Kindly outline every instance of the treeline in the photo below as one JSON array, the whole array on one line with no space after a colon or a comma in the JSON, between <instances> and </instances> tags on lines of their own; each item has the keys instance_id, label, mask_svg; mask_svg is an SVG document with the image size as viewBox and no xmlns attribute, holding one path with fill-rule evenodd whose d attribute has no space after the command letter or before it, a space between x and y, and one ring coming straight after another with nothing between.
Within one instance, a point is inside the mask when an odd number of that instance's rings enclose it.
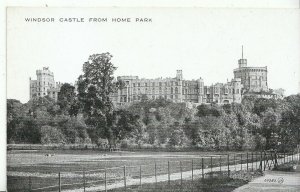
<instances>
[{"instance_id":1,"label":"treeline","mask_svg":"<svg viewBox=\"0 0 300 192\"><path fill-rule=\"evenodd\" d=\"M110 139L95 126L87 125L87 119L80 111L75 115L69 104L67 106L63 99L55 102L50 98L46 97L33 99L24 105L17 100L7 99L7 137L8 143L34 143L49 144L53 143L58 144L75 144L94 143L99 145L121 145L121 147L142 148L187 148L239 150L249 149L292 148L296 146L299 141L300 109L300 95L292 95L282 100L266 99L256 99L253 97L244 98L242 104L210 105L201 105L196 108L187 108L184 103L175 103L161 99L137 102L127 106L114 110L112 123L110 133ZM71 85L65 84L63 88ZM82 110L78 107L78 111Z\"/></svg>"},{"instance_id":2,"label":"treeline","mask_svg":"<svg viewBox=\"0 0 300 192\"><path fill-rule=\"evenodd\" d=\"M280 149L294 148L299 142L300 118L300 95L292 95L281 100L267 99L251 97L245 97L240 105L235 103L223 105L211 104L203 104L193 108L189 108L183 103L174 103L163 99L149 100L144 95L142 101L116 108L111 104L110 95L117 89L123 87L125 82L115 81L112 74L116 69L111 62L112 56L108 53L90 55L90 58L83 64L83 74L79 76L77 92L73 86L66 84L62 86L56 102L47 96L42 98L34 98L23 105L19 100L7 99L7 143L59 144L96 144L100 147L118 146L132 148L195 148L207 150L222 150L269 149L273 148Z\"/></svg>"}]
</instances>

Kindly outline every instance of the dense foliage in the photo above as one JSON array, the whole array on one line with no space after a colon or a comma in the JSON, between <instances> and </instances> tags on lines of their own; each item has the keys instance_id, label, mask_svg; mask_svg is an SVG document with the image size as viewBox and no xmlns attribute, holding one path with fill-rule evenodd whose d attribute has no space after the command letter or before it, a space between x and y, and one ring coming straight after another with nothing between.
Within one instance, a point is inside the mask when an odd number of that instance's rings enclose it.
<instances>
[{"instance_id":1,"label":"dense foliage","mask_svg":"<svg viewBox=\"0 0 300 192\"><path fill-rule=\"evenodd\" d=\"M77 143L81 144L94 143L101 147L116 145L123 147L140 148L196 148L210 150L221 150L267 149L274 148L279 149L295 147L299 142L300 120L300 95L292 95L281 100L267 99L251 97L245 97L241 104L227 104L223 105L209 104L203 104L193 108L188 108L185 103L175 103L162 99L153 100L143 99L139 102L135 102L129 105L118 107L112 105L109 95L119 87L123 86L122 82L114 81L113 74L116 68L111 62L112 56L108 53L91 55L88 61L84 64L83 73L78 79L78 93L74 92L75 87L65 83L61 88L57 102L48 97L34 98L24 104L14 99L7 99L7 143L39 143L46 144L59 143L63 144L70 143Z\"/></svg>"}]
</instances>

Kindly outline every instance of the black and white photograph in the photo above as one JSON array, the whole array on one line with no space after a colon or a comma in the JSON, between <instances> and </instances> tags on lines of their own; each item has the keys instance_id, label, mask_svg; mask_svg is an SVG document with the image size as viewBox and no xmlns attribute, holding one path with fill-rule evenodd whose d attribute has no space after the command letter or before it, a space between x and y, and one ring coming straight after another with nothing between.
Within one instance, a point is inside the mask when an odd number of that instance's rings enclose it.
<instances>
[{"instance_id":1,"label":"black and white photograph","mask_svg":"<svg viewBox=\"0 0 300 192\"><path fill-rule=\"evenodd\" d=\"M219 192L300 191L300 16L299 9L287 9L170 7L58 7L46 5L42 7L6 7L6 133L6 191L13 192L163 192Z\"/></svg>"}]
</instances>

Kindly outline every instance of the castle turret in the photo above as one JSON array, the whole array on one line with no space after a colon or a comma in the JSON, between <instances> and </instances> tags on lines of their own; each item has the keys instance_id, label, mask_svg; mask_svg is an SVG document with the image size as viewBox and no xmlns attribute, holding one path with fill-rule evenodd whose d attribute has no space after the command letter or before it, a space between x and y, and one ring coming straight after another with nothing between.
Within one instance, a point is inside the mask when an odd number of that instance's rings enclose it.
<instances>
[{"instance_id":1,"label":"castle turret","mask_svg":"<svg viewBox=\"0 0 300 192\"><path fill-rule=\"evenodd\" d=\"M183 87L182 83L183 77L182 70L177 70L176 73L176 77L178 85L178 87L175 87L175 94L177 94L177 98L178 98L177 100L175 95L175 100L176 98L177 102L183 102L182 87Z\"/></svg>"},{"instance_id":2,"label":"castle turret","mask_svg":"<svg viewBox=\"0 0 300 192\"><path fill-rule=\"evenodd\" d=\"M176 78L180 80L184 79L183 78L182 70L177 70L176 73Z\"/></svg>"},{"instance_id":3,"label":"castle turret","mask_svg":"<svg viewBox=\"0 0 300 192\"><path fill-rule=\"evenodd\" d=\"M242 47L242 58L238 60L239 68L246 67L247 67L247 59L244 59L243 56L243 45Z\"/></svg>"},{"instance_id":4,"label":"castle turret","mask_svg":"<svg viewBox=\"0 0 300 192\"><path fill-rule=\"evenodd\" d=\"M204 82L202 78L201 77L197 80L198 88L198 103L203 103L204 89Z\"/></svg>"},{"instance_id":5,"label":"castle turret","mask_svg":"<svg viewBox=\"0 0 300 192\"><path fill-rule=\"evenodd\" d=\"M241 83L241 79L239 78L235 78L232 80L233 90L233 102L237 103L241 103L242 95L242 87L243 87Z\"/></svg>"}]
</instances>

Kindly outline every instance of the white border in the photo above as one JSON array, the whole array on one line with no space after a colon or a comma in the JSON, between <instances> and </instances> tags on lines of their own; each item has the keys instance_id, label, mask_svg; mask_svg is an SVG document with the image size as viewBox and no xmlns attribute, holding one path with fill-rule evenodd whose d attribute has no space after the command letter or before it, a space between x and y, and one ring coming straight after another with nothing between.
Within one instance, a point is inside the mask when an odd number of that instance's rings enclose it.
<instances>
[{"instance_id":1,"label":"white border","mask_svg":"<svg viewBox=\"0 0 300 192\"><path fill-rule=\"evenodd\" d=\"M87 0L83 1L75 0L29 0L25 1L21 0L5 0L0 3L0 40L1 44L0 53L0 124L0 136L1 134L0 143L0 190L6 190L6 75L5 77L6 71L6 7L10 6L29 7L103 7L112 7L110 6L119 7L191 7L214 8L270 8L299 9L300 5L300 0L197 0L138 0Z\"/></svg>"}]
</instances>

